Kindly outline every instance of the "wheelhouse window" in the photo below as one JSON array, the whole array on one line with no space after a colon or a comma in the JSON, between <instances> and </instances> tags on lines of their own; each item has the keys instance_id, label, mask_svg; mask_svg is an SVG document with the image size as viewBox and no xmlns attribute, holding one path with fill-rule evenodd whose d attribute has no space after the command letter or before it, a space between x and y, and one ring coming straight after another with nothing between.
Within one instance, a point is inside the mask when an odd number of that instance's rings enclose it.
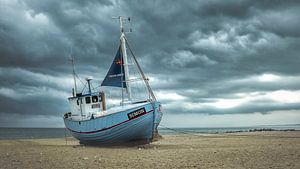
<instances>
[{"instance_id":1,"label":"wheelhouse window","mask_svg":"<svg viewBox=\"0 0 300 169\"><path fill-rule=\"evenodd\" d=\"M89 97L85 97L85 100L86 104L92 103L91 102L91 98Z\"/></svg>"},{"instance_id":2,"label":"wheelhouse window","mask_svg":"<svg viewBox=\"0 0 300 169\"><path fill-rule=\"evenodd\" d=\"M98 96L92 96L92 102L94 103L98 102Z\"/></svg>"}]
</instances>

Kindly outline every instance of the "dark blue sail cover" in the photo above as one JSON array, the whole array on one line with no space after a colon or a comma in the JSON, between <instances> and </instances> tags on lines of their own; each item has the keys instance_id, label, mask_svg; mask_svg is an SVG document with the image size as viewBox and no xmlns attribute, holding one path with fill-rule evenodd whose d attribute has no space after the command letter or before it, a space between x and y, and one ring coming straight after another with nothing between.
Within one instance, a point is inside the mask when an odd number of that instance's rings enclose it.
<instances>
[{"instance_id":1,"label":"dark blue sail cover","mask_svg":"<svg viewBox=\"0 0 300 169\"><path fill-rule=\"evenodd\" d=\"M121 46L120 46L117 53L109 70L101 85L102 86L108 86L121 87L126 88L125 78L123 62L123 58L121 50ZM123 81L123 86L122 84Z\"/></svg>"}]
</instances>

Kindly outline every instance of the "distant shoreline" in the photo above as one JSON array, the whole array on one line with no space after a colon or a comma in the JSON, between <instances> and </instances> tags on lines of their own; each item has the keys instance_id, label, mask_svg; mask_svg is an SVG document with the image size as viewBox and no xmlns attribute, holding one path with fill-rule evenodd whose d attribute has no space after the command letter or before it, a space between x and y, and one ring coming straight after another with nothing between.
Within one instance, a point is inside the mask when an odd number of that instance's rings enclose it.
<instances>
[{"instance_id":1,"label":"distant shoreline","mask_svg":"<svg viewBox=\"0 0 300 169\"><path fill-rule=\"evenodd\" d=\"M273 125L275 126L265 126L245 127L239 127L219 128L165 128L159 129L160 133L163 135L174 134L178 133L179 134L216 134L231 133L248 132L252 132L271 131L300 131L300 126L291 125L287 126L277 126Z\"/></svg>"},{"instance_id":2,"label":"distant shoreline","mask_svg":"<svg viewBox=\"0 0 300 169\"><path fill-rule=\"evenodd\" d=\"M232 131L228 131L224 133L232 133L247 132L255 132L270 131L282 131L286 132L295 131L300 131L300 130L292 129L279 129L265 128L260 128L256 129L252 129L248 130L244 131L246 130Z\"/></svg>"}]
</instances>

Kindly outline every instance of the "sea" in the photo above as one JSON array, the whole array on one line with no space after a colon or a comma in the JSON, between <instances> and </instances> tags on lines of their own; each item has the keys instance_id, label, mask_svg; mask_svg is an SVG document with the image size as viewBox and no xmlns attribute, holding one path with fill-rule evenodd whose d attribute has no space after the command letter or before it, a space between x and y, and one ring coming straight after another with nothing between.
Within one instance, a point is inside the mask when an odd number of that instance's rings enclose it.
<instances>
[{"instance_id":1,"label":"sea","mask_svg":"<svg viewBox=\"0 0 300 169\"><path fill-rule=\"evenodd\" d=\"M275 131L300 131L300 123L295 125L265 125L261 126L241 127L229 127L207 128L177 128L159 127L158 129L160 134L163 135L186 134L212 134L225 133L240 132L259 131L263 131L261 130L268 131L272 130ZM21 139L35 139L56 138L60 138L71 137L70 133L64 128L0 128L0 140Z\"/></svg>"}]
</instances>

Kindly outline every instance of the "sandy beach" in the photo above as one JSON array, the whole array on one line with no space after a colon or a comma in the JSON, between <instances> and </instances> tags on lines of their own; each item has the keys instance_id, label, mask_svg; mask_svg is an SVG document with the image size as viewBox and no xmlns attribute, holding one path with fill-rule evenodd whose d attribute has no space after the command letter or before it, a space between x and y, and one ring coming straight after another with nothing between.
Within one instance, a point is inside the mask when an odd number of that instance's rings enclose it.
<instances>
[{"instance_id":1,"label":"sandy beach","mask_svg":"<svg viewBox=\"0 0 300 169\"><path fill-rule=\"evenodd\" d=\"M285 168L300 168L300 131L294 131L292 132L258 132L223 134L191 135L166 135L161 139L148 145L117 147L97 147L83 146L79 145L77 141L71 138L67 138L67 146L64 138L60 139L35 139L13 140L0 140L0 168Z\"/></svg>"}]
</instances>

